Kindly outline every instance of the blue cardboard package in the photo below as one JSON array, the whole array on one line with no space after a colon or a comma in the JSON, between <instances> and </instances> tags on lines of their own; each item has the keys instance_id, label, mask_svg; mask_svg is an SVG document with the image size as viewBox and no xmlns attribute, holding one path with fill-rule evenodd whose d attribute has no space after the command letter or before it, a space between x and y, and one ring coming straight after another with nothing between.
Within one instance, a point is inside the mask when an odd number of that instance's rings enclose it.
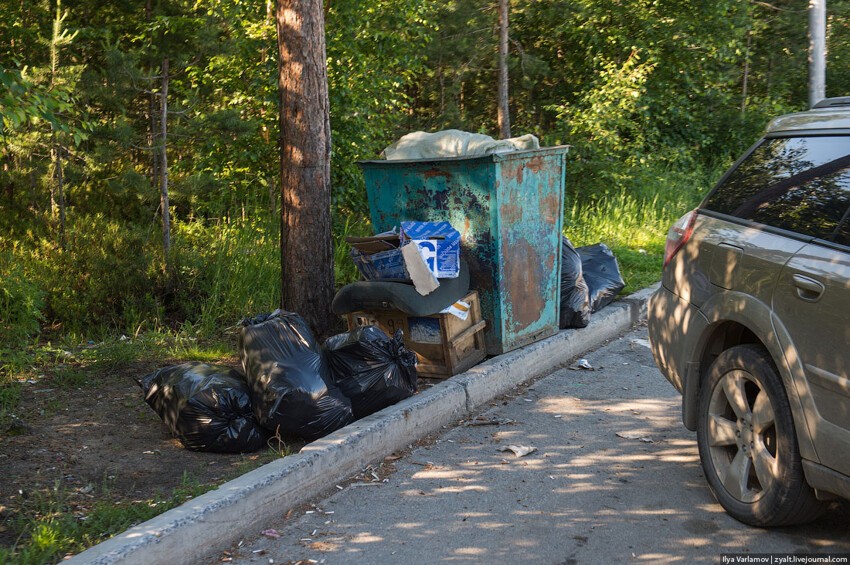
<instances>
[{"instance_id":1,"label":"blue cardboard package","mask_svg":"<svg viewBox=\"0 0 850 565\"><path fill-rule=\"evenodd\" d=\"M352 248L351 256L359 270L367 280L380 281L410 281L410 275L400 248L409 244L415 244L428 270L437 278L455 278L459 277L460 235L448 222L411 222L401 222L401 233L389 232L366 238L346 238Z\"/></svg>"},{"instance_id":2,"label":"blue cardboard package","mask_svg":"<svg viewBox=\"0 0 850 565\"><path fill-rule=\"evenodd\" d=\"M459 274L460 242L460 233L453 228L449 222L423 222L407 221L401 223L400 243L402 247L410 242L418 246L420 254L431 272L438 278L456 278Z\"/></svg>"}]
</instances>

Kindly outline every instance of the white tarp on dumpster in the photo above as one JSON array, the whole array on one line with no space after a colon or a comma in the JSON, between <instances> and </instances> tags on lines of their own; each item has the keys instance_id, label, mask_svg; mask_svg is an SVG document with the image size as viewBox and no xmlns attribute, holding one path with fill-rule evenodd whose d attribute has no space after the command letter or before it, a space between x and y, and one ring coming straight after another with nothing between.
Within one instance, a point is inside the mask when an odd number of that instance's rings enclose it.
<instances>
[{"instance_id":1,"label":"white tarp on dumpster","mask_svg":"<svg viewBox=\"0 0 850 565\"><path fill-rule=\"evenodd\" d=\"M417 131L406 135L383 151L382 157L388 160L409 160L420 159L479 156L511 151L539 149L539 141L534 135L528 134L514 138L502 140L496 140L489 136L452 129L432 133Z\"/></svg>"}]
</instances>

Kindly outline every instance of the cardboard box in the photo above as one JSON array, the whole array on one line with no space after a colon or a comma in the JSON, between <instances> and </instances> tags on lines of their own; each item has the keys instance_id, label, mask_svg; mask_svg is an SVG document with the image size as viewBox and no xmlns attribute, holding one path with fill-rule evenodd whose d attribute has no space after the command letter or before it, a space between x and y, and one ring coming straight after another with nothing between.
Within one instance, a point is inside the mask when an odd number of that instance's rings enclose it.
<instances>
[{"instance_id":1,"label":"cardboard box","mask_svg":"<svg viewBox=\"0 0 850 565\"><path fill-rule=\"evenodd\" d=\"M371 237L349 237L345 239L352 247L351 258L365 279L375 281L410 281L411 268L406 263L400 248L409 244L415 245L427 268L435 278L455 278L459 276L460 234L447 222L401 222L401 233L387 232Z\"/></svg>"},{"instance_id":2,"label":"cardboard box","mask_svg":"<svg viewBox=\"0 0 850 565\"><path fill-rule=\"evenodd\" d=\"M407 221L401 223L401 232L400 241L402 246L410 242L418 246L419 252L429 269L436 278L455 278L459 276L460 242L460 233L453 228L449 222L421 222Z\"/></svg>"},{"instance_id":3,"label":"cardboard box","mask_svg":"<svg viewBox=\"0 0 850 565\"><path fill-rule=\"evenodd\" d=\"M370 237L347 237L346 240L352 248L351 255L353 261L363 276L369 281L409 281L410 277L405 268L403 257L399 248L401 244L399 234L394 232L389 232Z\"/></svg>"},{"instance_id":4,"label":"cardboard box","mask_svg":"<svg viewBox=\"0 0 850 565\"><path fill-rule=\"evenodd\" d=\"M472 291L461 300L468 304L468 314L465 320L451 314L438 314L423 317L412 316L396 311L357 312L347 315L349 330L365 325L375 325L391 336L399 329L403 330L405 347L415 352L417 356L417 373L424 378L446 378L465 371L485 358L484 330L487 323L482 319L479 299L476 291Z\"/></svg>"}]
</instances>

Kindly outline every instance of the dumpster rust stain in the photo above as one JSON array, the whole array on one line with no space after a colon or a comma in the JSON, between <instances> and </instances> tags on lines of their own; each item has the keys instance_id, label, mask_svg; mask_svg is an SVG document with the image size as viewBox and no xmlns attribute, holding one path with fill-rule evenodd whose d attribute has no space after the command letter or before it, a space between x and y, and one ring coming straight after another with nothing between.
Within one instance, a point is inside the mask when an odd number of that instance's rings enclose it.
<instances>
[{"instance_id":1,"label":"dumpster rust stain","mask_svg":"<svg viewBox=\"0 0 850 565\"><path fill-rule=\"evenodd\" d=\"M515 334L539 320L545 307L545 302L541 294L539 275L541 262L533 246L525 239L520 239L515 244L509 264L505 265L505 272L511 299L512 299L510 317L506 322Z\"/></svg>"},{"instance_id":2,"label":"dumpster rust stain","mask_svg":"<svg viewBox=\"0 0 850 565\"><path fill-rule=\"evenodd\" d=\"M561 199L559 194L554 192L548 192L545 196L541 196L540 203L540 209L545 223L552 225L556 225L559 213L561 213Z\"/></svg>"},{"instance_id":3,"label":"dumpster rust stain","mask_svg":"<svg viewBox=\"0 0 850 565\"><path fill-rule=\"evenodd\" d=\"M452 173L448 171L442 170L435 168L427 170L422 173L427 180L434 177L443 177L447 179L452 178Z\"/></svg>"},{"instance_id":4,"label":"dumpster rust stain","mask_svg":"<svg viewBox=\"0 0 850 565\"><path fill-rule=\"evenodd\" d=\"M513 170L508 169L506 172L506 176L513 176L518 184L521 185L524 180L524 173L526 169L535 174L537 174L546 167L546 163L542 157L537 156L525 161L519 161L513 162L509 165L515 169Z\"/></svg>"},{"instance_id":5,"label":"dumpster rust stain","mask_svg":"<svg viewBox=\"0 0 850 565\"><path fill-rule=\"evenodd\" d=\"M467 214L481 214L482 210L486 210L489 205L489 194L481 194L472 190L466 191L460 191L453 191L452 201L457 209L467 211Z\"/></svg>"},{"instance_id":6,"label":"dumpster rust stain","mask_svg":"<svg viewBox=\"0 0 850 565\"><path fill-rule=\"evenodd\" d=\"M522 221L523 219L523 208L512 202L509 202L502 205L499 210L503 221L508 225L512 225Z\"/></svg>"},{"instance_id":7,"label":"dumpster rust stain","mask_svg":"<svg viewBox=\"0 0 850 565\"><path fill-rule=\"evenodd\" d=\"M536 156L527 161L525 165L529 170L535 173L539 173L545 166L543 158L540 156Z\"/></svg>"}]
</instances>

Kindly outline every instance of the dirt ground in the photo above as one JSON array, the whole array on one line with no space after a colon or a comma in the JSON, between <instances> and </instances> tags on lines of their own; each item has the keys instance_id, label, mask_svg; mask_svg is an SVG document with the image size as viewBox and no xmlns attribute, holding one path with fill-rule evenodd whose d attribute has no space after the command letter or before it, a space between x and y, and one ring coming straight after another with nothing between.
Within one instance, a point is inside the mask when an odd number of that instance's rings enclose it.
<instances>
[{"instance_id":1,"label":"dirt ground","mask_svg":"<svg viewBox=\"0 0 850 565\"><path fill-rule=\"evenodd\" d=\"M45 512L44 500L57 498L51 491L60 493L77 518L83 518L97 501L128 502L170 498L175 488L187 484L219 484L271 460L276 455L270 450L262 450L253 454L237 455L193 452L186 449L174 438L155 412L144 402L140 388L134 381L158 367L152 364L135 364L128 368L98 375L96 381L77 388L52 386L50 377L24 384L21 406L15 411L20 418L0 431L0 546L13 547L18 536L10 521L18 515L30 516ZM289 446L297 450L304 444Z\"/></svg>"}]
</instances>

